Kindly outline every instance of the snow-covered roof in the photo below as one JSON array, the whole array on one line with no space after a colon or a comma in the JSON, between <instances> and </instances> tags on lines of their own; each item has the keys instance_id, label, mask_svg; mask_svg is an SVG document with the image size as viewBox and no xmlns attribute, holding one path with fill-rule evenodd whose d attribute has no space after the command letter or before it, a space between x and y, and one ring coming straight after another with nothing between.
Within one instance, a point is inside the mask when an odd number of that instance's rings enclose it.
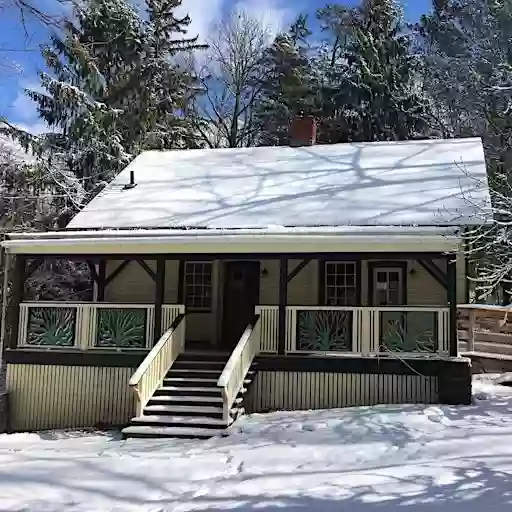
<instances>
[{"instance_id":1,"label":"snow-covered roof","mask_svg":"<svg viewBox=\"0 0 512 512\"><path fill-rule=\"evenodd\" d=\"M481 139L475 138L463 139L321 145L309 147L270 147L168 151L153 151L142 153L72 220L68 227L77 229L128 228L266 228L274 226L368 226L372 225L407 226L463 225L476 223L475 214L489 203L485 161ZM137 184L134 188L126 188L132 170Z\"/></svg>"}]
</instances>

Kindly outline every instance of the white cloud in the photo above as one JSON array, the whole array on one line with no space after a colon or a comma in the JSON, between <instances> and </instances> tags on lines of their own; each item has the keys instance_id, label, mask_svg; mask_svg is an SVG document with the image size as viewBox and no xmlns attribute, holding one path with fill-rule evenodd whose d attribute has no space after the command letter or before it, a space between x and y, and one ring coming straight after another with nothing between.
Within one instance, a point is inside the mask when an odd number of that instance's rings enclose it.
<instances>
[{"instance_id":1,"label":"white cloud","mask_svg":"<svg viewBox=\"0 0 512 512\"><path fill-rule=\"evenodd\" d=\"M36 120L19 123L15 123L15 125L18 129L23 130L34 135L40 135L44 133L48 133L55 130L50 129L47 124L43 121L39 119L34 119Z\"/></svg>"},{"instance_id":2,"label":"white cloud","mask_svg":"<svg viewBox=\"0 0 512 512\"><path fill-rule=\"evenodd\" d=\"M203 42L207 39L211 26L222 18L223 8L223 0L183 0L182 4L177 11L177 16L184 16L188 14L191 19L191 23L188 28L187 36L192 37L199 35L200 42Z\"/></svg>"},{"instance_id":3,"label":"white cloud","mask_svg":"<svg viewBox=\"0 0 512 512\"><path fill-rule=\"evenodd\" d=\"M10 117L23 122L34 119L38 119L37 104L25 94L25 88L39 92L43 92L44 90L38 82L21 82L19 85L19 91L10 108Z\"/></svg>"},{"instance_id":4,"label":"white cloud","mask_svg":"<svg viewBox=\"0 0 512 512\"><path fill-rule=\"evenodd\" d=\"M191 37L198 35L202 43L207 39L212 27L217 23L232 10L236 9L240 9L244 11L251 17L261 21L264 25L268 27L273 36L287 24L291 21L296 14L296 9L284 6L284 0L240 0L236 2L232 0L183 0L182 4L177 11L178 15L183 16L187 14L190 16L191 20L187 35Z\"/></svg>"},{"instance_id":5,"label":"white cloud","mask_svg":"<svg viewBox=\"0 0 512 512\"><path fill-rule=\"evenodd\" d=\"M251 17L261 22L269 31L272 38L289 23L296 14L295 9L288 7L284 7L283 2L276 0L260 0L256 2L253 0L240 0L235 6L244 11Z\"/></svg>"}]
</instances>

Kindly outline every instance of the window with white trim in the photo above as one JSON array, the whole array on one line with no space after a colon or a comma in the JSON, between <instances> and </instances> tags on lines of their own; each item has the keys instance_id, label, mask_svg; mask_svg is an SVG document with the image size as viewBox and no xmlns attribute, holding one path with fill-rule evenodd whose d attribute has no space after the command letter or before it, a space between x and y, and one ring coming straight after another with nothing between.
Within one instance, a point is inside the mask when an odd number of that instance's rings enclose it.
<instances>
[{"instance_id":1,"label":"window with white trim","mask_svg":"<svg viewBox=\"0 0 512 512\"><path fill-rule=\"evenodd\" d=\"M212 303L212 262L194 262L188 261L185 263L184 278L184 289L185 305L193 310L202 311L210 311Z\"/></svg>"},{"instance_id":2,"label":"window with white trim","mask_svg":"<svg viewBox=\"0 0 512 512\"><path fill-rule=\"evenodd\" d=\"M324 268L324 301L326 306L353 306L357 305L358 295L358 290L357 267L356 262L332 262L326 261Z\"/></svg>"}]
</instances>

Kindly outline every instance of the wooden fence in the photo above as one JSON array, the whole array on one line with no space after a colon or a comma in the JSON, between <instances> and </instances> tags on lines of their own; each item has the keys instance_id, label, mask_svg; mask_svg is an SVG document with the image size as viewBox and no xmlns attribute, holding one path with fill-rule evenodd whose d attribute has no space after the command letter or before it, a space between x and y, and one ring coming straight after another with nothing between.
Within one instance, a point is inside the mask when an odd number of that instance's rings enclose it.
<instances>
[{"instance_id":1,"label":"wooden fence","mask_svg":"<svg viewBox=\"0 0 512 512\"><path fill-rule=\"evenodd\" d=\"M461 355L470 354L477 354L501 358L512 359L512 307L471 304L458 306L458 329L459 351Z\"/></svg>"}]
</instances>

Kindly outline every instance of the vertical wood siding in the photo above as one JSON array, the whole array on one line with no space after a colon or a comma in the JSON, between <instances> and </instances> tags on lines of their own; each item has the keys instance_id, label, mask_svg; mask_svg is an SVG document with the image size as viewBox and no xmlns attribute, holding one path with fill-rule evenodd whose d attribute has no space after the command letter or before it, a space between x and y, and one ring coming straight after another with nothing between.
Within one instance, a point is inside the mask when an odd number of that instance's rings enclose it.
<instances>
[{"instance_id":1,"label":"vertical wood siding","mask_svg":"<svg viewBox=\"0 0 512 512\"><path fill-rule=\"evenodd\" d=\"M263 412L271 410L302 410L384 404L420 403L438 403L438 378L414 375L368 374L305 372L260 371L257 375L246 398L245 407L247 412Z\"/></svg>"},{"instance_id":2,"label":"vertical wood siding","mask_svg":"<svg viewBox=\"0 0 512 512\"><path fill-rule=\"evenodd\" d=\"M90 427L100 425L124 425L135 413L135 400L128 386L128 382L135 369L123 367L103 367L51 365L7 364L7 382L9 393L11 429L17 431L64 428Z\"/></svg>"}]
</instances>

